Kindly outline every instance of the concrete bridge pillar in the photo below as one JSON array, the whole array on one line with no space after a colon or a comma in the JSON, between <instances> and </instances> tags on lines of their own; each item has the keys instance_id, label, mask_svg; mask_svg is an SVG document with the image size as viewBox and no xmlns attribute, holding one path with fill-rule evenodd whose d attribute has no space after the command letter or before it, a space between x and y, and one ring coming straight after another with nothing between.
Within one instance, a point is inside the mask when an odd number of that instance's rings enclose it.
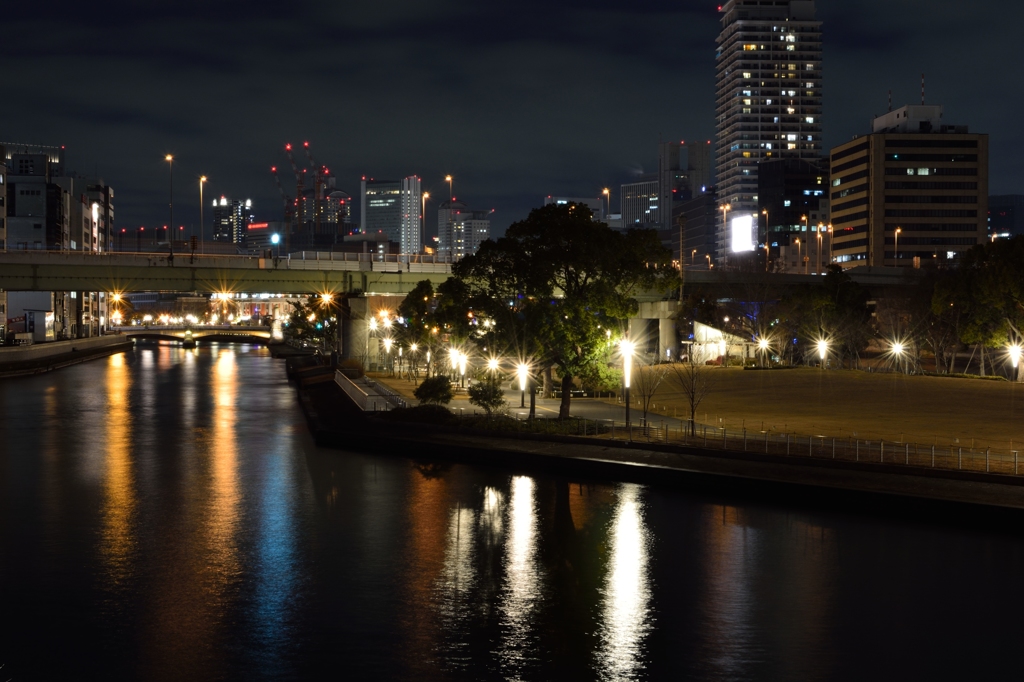
<instances>
[{"instance_id":1,"label":"concrete bridge pillar","mask_svg":"<svg viewBox=\"0 0 1024 682\"><path fill-rule=\"evenodd\" d=\"M674 319L659 319L659 352L661 361L677 360L679 351L677 340L675 321Z\"/></svg>"},{"instance_id":2,"label":"concrete bridge pillar","mask_svg":"<svg viewBox=\"0 0 1024 682\"><path fill-rule=\"evenodd\" d=\"M348 302L350 313L348 319L343 319L341 324L342 346L341 359L356 359L363 362L364 369L368 368L367 361L369 354L369 348L370 332L368 324L369 314L369 303L367 299L362 297L349 297Z\"/></svg>"}]
</instances>

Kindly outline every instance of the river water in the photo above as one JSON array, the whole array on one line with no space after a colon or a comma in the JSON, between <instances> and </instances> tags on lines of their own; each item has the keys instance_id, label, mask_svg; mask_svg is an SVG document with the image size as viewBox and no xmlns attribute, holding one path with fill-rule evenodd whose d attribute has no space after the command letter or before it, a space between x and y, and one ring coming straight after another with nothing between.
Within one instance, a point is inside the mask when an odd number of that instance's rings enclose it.
<instances>
[{"instance_id":1,"label":"river water","mask_svg":"<svg viewBox=\"0 0 1024 682\"><path fill-rule=\"evenodd\" d=\"M1015 528L887 515L638 484L569 480L509 470L319 449L312 443L281 362L257 346L217 345L191 350L152 344L124 354L33 377L0 382L0 680L101 679L182 680L371 679L830 680L903 679L1018 679L1024 612L1024 539Z\"/></svg>"}]
</instances>

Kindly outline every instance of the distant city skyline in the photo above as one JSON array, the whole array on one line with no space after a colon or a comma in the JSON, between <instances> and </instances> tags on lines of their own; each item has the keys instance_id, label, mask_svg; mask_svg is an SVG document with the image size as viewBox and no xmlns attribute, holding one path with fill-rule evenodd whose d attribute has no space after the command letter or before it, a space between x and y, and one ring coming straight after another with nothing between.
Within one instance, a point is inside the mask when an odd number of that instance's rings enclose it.
<instances>
[{"instance_id":1,"label":"distant city skyline","mask_svg":"<svg viewBox=\"0 0 1024 682\"><path fill-rule=\"evenodd\" d=\"M571 3L526 4L513 14L499 7L400 4L387 12L314 3L282 13L279 4L261 3L145 8L117 2L100 16L83 18L71 3L57 2L44 18L26 7L11 7L0 32L8 59L19 60L5 83L9 104L0 123L0 140L66 146L68 168L118 188L118 221L123 227L166 222L166 154L174 154L174 222L199 226L199 175L207 176L206 196L251 196L258 221L280 220L281 200L268 168L285 165L283 143L310 140L342 190L356 197L360 177L419 177L431 196L446 196L446 174L455 176L456 195L471 197L474 208L495 209L490 233L497 236L549 194L601 197L602 187L613 187L612 209L618 211L620 185L657 170L659 140L715 139L715 44L721 17L714 3L657 1L580 8ZM872 116L885 112L890 88L894 107L920 102L920 73L926 73L927 102L944 104L947 117L991 136L991 190L994 195L1024 193L1024 172L1013 162L1024 135L1015 118L1021 99L988 64L1012 63L1012 20L991 23L991 12L964 12L962 3L947 1L894 5L877 0L817 1L817 18L823 22L824 151L868 130ZM84 73L104 73L103 88L85 97L52 76L72 60ZM255 49L240 51L218 39L226 25L248 38ZM395 89L384 75L399 67L409 70L409 87ZM433 235L437 204L428 203L426 232Z\"/></svg>"}]
</instances>

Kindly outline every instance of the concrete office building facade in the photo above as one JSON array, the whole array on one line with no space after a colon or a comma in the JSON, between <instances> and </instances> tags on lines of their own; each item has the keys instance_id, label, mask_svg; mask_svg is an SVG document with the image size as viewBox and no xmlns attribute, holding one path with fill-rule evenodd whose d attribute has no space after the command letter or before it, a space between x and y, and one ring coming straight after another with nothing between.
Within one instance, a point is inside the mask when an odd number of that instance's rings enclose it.
<instances>
[{"instance_id":1,"label":"concrete office building facade","mask_svg":"<svg viewBox=\"0 0 1024 682\"><path fill-rule=\"evenodd\" d=\"M942 106L907 106L874 119L872 133L854 139L831 150L831 220L833 227L833 257L844 269L860 265L913 267L929 262L938 263L955 259L959 254L986 239L988 214L988 135L968 133L968 127L942 124Z\"/></svg>"}]
</instances>

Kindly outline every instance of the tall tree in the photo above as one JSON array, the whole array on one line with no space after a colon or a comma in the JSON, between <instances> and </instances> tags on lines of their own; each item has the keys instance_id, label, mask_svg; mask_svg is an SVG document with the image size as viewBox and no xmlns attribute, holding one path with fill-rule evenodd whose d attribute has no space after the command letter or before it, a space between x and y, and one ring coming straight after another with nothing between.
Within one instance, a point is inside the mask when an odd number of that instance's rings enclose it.
<instances>
[{"instance_id":1,"label":"tall tree","mask_svg":"<svg viewBox=\"0 0 1024 682\"><path fill-rule=\"evenodd\" d=\"M643 290L675 284L670 252L661 245L654 230L631 230L623 234L593 220L587 206L573 204L549 205L532 211L528 218L509 227L504 238L484 244L477 253L460 261L453 269L453 278L467 284L466 299L475 310L484 311L496 321L495 332L509 350L534 359L540 368L555 366L561 378L560 418L569 417L573 379L586 373L601 356L610 330L619 328L638 308L634 295Z\"/></svg>"}]
</instances>

